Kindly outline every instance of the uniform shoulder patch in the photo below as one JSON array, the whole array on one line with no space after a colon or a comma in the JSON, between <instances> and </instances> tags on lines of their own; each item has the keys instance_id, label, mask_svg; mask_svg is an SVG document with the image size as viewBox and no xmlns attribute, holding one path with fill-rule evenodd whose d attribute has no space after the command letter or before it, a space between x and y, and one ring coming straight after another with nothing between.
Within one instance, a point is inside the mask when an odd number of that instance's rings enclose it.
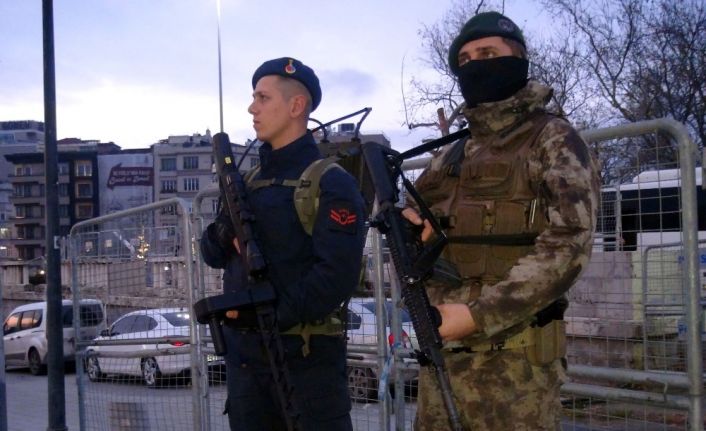
<instances>
[{"instance_id":1,"label":"uniform shoulder patch","mask_svg":"<svg viewBox=\"0 0 706 431\"><path fill-rule=\"evenodd\" d=\"M357 229L358 216L355 212L351 203L340 201L338 202L333 202L330 207L327 218L327 222L329 230L337 230L351 233L355 233Z\"/></svg>"}]
</instances>

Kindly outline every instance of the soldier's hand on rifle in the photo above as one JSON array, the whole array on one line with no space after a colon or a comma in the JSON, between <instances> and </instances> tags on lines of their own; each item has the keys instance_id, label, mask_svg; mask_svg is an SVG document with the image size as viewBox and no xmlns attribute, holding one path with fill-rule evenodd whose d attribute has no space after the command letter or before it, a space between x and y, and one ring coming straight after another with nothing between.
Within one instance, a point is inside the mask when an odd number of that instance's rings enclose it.
<instances>
[{"instance_id":1,"label":"soldier's hand on rifle","mask_svg":"<svg viewBox=\"0 0 706 431\"><path fill-rule=\"evenodd\" d=\"M406 218L410 222L416 225L425 225L421 234L421 239L424 243L429 240L433 232L433 229L430 222L424 218L424 221L415 209L409 207L402 210L402 216Z\"/></svg>"},{"instance_id":2,"label":"soldier's hand on rifle","mask_svg":"<svg viewBox=\"0 0 706 431\"><path fill-rule=\"evenodd\" d=\"M221 248L227 251L231 251L234 250L239 251L238 247L235 243L235 231L231 220L222 212L220 212L213 223L208 227L209 231L209 234L213 240L217 241Z\"/></svg>"},{"instance_id":3,"label":"soldier's hand on rifle","mask_svg":"<svg viewBox=\"0 0 706 431\"><path fill-rule=\"evenodd\" d=\"M230 310L225 313L225 314L227 318L232 319L237 319L239 314L237 310Z\"/></svg>"},{"instance_id":4,"label":"soldier's hand on rifle","mask_svg":"<svg viewBox=\"0 0 706 431\"><path fill-rule=\"evenodd\" d=\"M441 304L436 306L441 315L442 322L439 328L439 335L446 341L457 341L473 333L477 330L476 324L474 319L467 304L453 303Z\"/></svg>"}]
</instances>

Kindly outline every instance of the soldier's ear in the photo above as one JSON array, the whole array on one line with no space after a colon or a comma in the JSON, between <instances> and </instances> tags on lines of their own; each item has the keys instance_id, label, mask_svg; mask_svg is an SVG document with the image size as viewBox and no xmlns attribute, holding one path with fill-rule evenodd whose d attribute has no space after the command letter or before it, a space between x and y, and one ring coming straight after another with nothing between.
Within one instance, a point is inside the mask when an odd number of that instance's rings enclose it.
<instances>
[{"instance_id":1,"label":"soldier's ear","mask_svg":"<svg viewBox=\"0 0 706 431\"><path fill-rule=\"evenodd\" d=\"M304 114L307 109L307 97L302 94L298 94L290 97L290 115L294 118L299 117Z\"/></svg>"}]
</instances>

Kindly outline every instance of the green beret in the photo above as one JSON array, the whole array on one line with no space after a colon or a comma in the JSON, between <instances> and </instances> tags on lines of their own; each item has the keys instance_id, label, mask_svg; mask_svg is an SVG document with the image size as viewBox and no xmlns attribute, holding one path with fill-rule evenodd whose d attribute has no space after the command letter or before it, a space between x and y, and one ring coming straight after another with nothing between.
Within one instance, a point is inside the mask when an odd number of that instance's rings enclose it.
<instances>
[{"instance_id":1,"label":"green beret","mask_svg":"<svg viewBox=\"0 0 706 431\"><path fill-rule=\"evenodd\" d=\"M262 77L269 75L276 75L297 80L308 90L312 100L312 105L311 110L314 111L318 106L322 97L322 93L318 78L312 69L304 64L300 61L289 57L284 57L264 62L254 73L252 79L252 86L254 90L257 83Z\"/></svg>"},{"instance_id":2,"label":"green beret","mask_svg":"<svg viewBox=\"0 0 706 431\"><path fill-rule=\"evenodd\" d=\"M454 39L449 48L448 58L450 70L457 76L459 70L458 59L458 55L461 48L470 41L493 36L498 36L511 39L516 41L526 48L525 40L521 31L517 25L510 19L498 12L485 12L473 16L462 28L458 36Z\"/></svg>"}]
</instances>

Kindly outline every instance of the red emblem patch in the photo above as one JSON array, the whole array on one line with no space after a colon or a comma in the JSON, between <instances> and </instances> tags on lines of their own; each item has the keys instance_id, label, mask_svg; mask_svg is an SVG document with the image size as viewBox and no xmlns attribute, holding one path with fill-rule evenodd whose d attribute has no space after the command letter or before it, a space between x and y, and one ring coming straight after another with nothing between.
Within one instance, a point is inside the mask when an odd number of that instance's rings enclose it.
<instances>
[{"instance_id":1,"label":"red emblem patch","mask_svg":"<svg viewBox=\"0 0 706 431\"><path fill-rule=\"evenodd\" d=\"M330 217L333 221L342 226L346 226L352 224L356 222L357 218L356 214L351 213L348 209L342 208L337 210L332 208L330 211Z\"/></svg>"}]
</instances>

